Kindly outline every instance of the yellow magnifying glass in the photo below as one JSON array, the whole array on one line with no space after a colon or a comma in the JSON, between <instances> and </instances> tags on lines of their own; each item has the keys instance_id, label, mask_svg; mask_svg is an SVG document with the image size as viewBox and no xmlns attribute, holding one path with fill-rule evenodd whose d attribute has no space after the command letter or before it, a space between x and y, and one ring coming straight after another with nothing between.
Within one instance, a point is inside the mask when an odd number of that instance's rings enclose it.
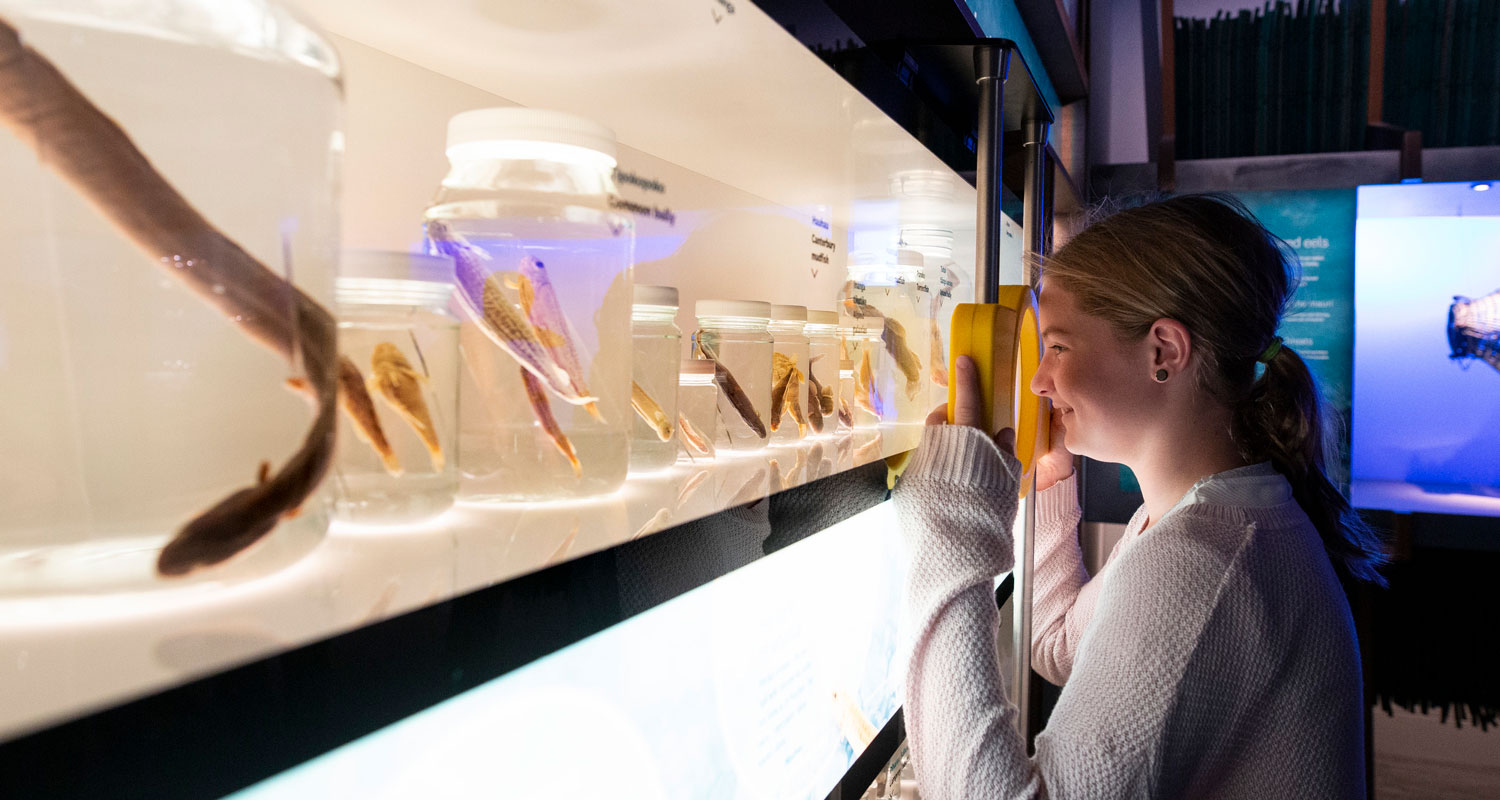
<instances>
[{"instance_id":1,"label":"yellow magnifying glass","mask_svg":"<svg viewBox=\"0 0 1500 800\"><path fill-rule=\"evenodd\" d=\"M1049 415L1042 399L1030 391L1029 386L1041 359L1036 296L1030 287L1022 285L1000 286L998 302L993 304L959 304L955 308L950 331L949 376L955 375L956 359L962 355L969 355L976 365L982 394L983 428L992 435L1008 425L1016 430L1016 455L1022 466L1020 493L1023 497L1028 493L1037 456L1047 448ZM950 378L948 389L948 421L952 424L958 383Z\"/></svg>"}]
</instances>

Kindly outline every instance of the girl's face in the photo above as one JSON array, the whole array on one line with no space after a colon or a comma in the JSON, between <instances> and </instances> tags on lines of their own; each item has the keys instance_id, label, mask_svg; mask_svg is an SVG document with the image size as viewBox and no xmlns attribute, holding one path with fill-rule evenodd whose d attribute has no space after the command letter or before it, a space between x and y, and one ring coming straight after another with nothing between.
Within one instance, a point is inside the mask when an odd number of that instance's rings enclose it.
<instances>
[{"instance_id":1,"label":"girl's face","mask_svg":"<svg viewBox=\"0 0 1500 800\"><path fill-rule=\"evenodd\" d=\"M1056 284L1044 282L1040 293L1038 310L1043 355L1030 387L1033 392L1049 399L1060 413L1065 432L1065 446L1070 452L1107 462L1129 462L1143 442L1154 416L1151 408L1161 401L1151 378L1154 353L1145 340L1135 343L1121 342L1105 320L1082 313L1071 293Z\"/></svg>"}]
</instances>

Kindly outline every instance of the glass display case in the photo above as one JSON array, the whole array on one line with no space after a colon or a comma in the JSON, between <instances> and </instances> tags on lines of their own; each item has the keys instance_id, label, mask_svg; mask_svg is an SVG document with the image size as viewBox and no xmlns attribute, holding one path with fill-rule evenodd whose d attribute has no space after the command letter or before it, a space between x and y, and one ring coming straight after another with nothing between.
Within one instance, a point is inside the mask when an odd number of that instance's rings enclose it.
<instances>
[{"instance_id":1,"label":"glass display case","mask_svg":"<svg viewBox=\"0 0 1500 800\"><path fill-rule=\"evenodd\" d=\"M1025 116L977 128L966 156L870 99L870 88L833 68L759 5L677 0L570 7L520 2L292 0L234 15L203 3L168 4L262 70L250 93L222 92L245 135L228 145L202 131L141 134L139 142L197 204L263 266L264 315L291 315L275 347L247 335L212 282L183 293L181 267L145 265L133 313L161 317L162 328L103 327L102 306L67 297L71 263L43 257L37 230L55 247L85 247L98 233L14 217L16 262L45 265L11 288L53 291L47 303L0 298L0 384L21 387L47 355L76 359L23 408L28 425L0 424L0 436L57 437L43 452L78 463L54 474L140 484L140 501L179 473L240 502L270 495L282 505L256 529L265 541L179 584L113 580L107 568L78 567L74 584L33 580L34 546L66 541L63 520L42 517L27 536L0 527L0 784L5 795L97 795L124 787L148 795L276 797L339 794L454 796L479 783L514 797L858 797L902 744L900 601L906 566L890 497L890 460L916 447L926 412L939 402L950 305L979 299L996 253L980 191L1000 170L983 155ZM937 77L957 62L969 120L984 115L972 69L976 52L1010 52L1011 44L970 33L948 49L918 54ZM80 392L83 384L140 367L140 391L217 391L195 405L163 393L149 415L141 397ZM102 406L115 397L109 455L89 449L77 402ZM887 269L865 282L864 315L846 314L853 252L871 252ZM190 37L152 33L160 14L128 29L165 56L140 68L165 69ZM154 538L132 557L151 566L182 517L175 513L139 518ZM37 52L101 72L69 36L37 37ZM290 495L283 475L323 448L325 472ZM201 372L161 373L153 348L190 349ZM235 482L165 457L177 450L234 465ZM130 90L170 108L178 83L141 78ZM133 283L123 244L99 279ZM51 168L17 149L18 186ZM16 469L0 471L0 488L27 488L41 479ZM0 18L15 23L44 4L0 2ZM75 360L116 358L117 373L85 374ZM129 453L172 464L164 473L130 468ZM0 508L25 511L30 498L7 491ZM34 339L52 350L11 358ZM181 304L154 305L169 284Z\"/></svg>"}]
</instances>

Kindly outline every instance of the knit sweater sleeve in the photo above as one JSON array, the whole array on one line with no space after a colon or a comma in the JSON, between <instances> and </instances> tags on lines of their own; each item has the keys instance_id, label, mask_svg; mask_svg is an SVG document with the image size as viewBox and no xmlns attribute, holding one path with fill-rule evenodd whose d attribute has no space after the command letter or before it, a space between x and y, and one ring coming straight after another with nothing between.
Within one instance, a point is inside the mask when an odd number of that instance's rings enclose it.
<instances>
[{"instance_id":1,"label":"knit sweater sleeve","mask_svg":"<svg viewBox=\"0 0 1500 800\"><path fill-rule=\"evenodd\" d=\"M1079 641L1092 616L1101 580L1091 580L1085 566L1076 530L1082 515L1077 496L1076 474L1037 494L1037 521L1034 556L1032 663L1036 671L1054 684L1062 685L1070 675Z\"/></svg>"},{"instance_id":2,"label":"knit sweater sleeve","mask_svg":"<svg viewBox=\"0 0 1500 800\"><path fill-rule=\"evenodd\" d=\"M925 429L921 445L896 489L895 500L902 530L912 556L907 599L913 627L913 650L908 669L904 708L908 737L923 797L933 800L1044 796L1042 785L1027 757L1025 743L1015 727L1016 707L1007 700L996 649L999 619L993 593L993 578L1013 567L1012 529L1016 512L1018 464L980 431L963 426L935 426Z\"/></svg>"}]
</instances>

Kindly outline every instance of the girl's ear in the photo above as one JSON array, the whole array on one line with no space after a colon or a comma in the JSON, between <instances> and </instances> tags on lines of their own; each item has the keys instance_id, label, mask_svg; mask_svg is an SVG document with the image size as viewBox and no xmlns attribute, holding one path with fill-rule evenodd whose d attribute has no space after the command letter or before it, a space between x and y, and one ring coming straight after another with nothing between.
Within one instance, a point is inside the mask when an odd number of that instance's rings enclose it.
<instances>
[{"instance_id":1,"label":"girl's ear","mask_svg":"<svg viewBox=\"0 0 1500 800\"><path fill-rule=\"evenodd\" d=\"M1154 376L1160 377L1160 370L1165 370L1168 376L1178 376L1186 370L1191 356L1192 340L1191 335L1183 324L1170 318L1162 318L1154 322L1148 334L1147 339L1153 350L1153 359L1150 369Z\"/></svg>"}]
</instances>

